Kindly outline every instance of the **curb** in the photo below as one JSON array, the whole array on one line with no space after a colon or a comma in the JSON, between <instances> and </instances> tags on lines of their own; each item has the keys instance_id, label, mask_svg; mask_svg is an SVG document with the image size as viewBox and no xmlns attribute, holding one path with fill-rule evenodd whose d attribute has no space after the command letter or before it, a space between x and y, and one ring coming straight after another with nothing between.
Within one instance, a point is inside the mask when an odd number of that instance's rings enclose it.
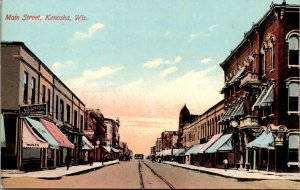
<instances>
[{"instance_id":1,"label":"curb","mask_svg":"<svg viewBox=\"0 0 300 190\"><path fill-rule=\"evenodd\" d=\"M253 181L270 180L285 180L296 181L300 181L300 179L268 179L264 178L258 179L260 178L243 177L239 177L227 175L219 173L212 172L210 171L202 170L195 168L191 168L173 164L169 163L163 163L165 164L172 165L170 166L178 167L186 169L195 171L203 173L206 173L212 175L220 176L228 178L233 178L239 181Z\"/></svg>"}]
</instances>

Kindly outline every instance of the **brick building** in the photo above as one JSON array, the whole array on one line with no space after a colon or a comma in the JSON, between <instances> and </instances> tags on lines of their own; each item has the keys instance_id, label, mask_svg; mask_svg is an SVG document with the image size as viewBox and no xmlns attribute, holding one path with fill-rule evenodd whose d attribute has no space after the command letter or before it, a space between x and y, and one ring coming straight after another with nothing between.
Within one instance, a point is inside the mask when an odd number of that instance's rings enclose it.
<instances>
[{"instance_id":1,"label":"brick building","mask_svg":"<svg viewBox=\"0 0 300 190\"><path fill-rule=\"evenodd\" d=\"M221 119L221 123L236 134L233 149L235 167L257 170L285 171L294 167L299 167L298 153L299 145L299 32L299 5L288 5L284 2L281 4L273 4L268 12L246 33L240 43L220 65L224 69L225 84L221 91L224 95L225 103L225 111L224 115Z\"/></svg>"}]
</instances>

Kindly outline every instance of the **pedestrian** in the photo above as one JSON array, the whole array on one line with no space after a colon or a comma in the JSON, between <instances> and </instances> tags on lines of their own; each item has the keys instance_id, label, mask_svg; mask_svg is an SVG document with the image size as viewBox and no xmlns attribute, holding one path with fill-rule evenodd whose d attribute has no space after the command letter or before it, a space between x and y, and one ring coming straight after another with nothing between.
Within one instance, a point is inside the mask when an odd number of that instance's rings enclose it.
<instances>
[{"instance_id":1,"label":"pedestrian","mask_svg":"<svg viewBox=\"0 0 300 190\"><path fill-rule=\"evenodd\" d=\"M91 167L93 165L93 161L94 159L92 155L89 157L89 163Z\"/></svg>"},{"instance_id":2,"label":"pedestrian","mask_svg":"<svg viewBox=\"0 0 300 190\"><path fill-rule=\"evenodd\" d=\"M226 170L228 166L228 161L226 157L223 161L224 165L224 169Z\"/></svg>"},{"instance_id":3,"label":"pedestrian","mask_svg":"<svg viewBox=\"0 0 300 190\"><path fill-rule=\"evenodd\" d=\"M71 161L71 157L68 153L65 158L65 162L67 169L68 171L70 166Z\"/></svg>"}]
</instances>

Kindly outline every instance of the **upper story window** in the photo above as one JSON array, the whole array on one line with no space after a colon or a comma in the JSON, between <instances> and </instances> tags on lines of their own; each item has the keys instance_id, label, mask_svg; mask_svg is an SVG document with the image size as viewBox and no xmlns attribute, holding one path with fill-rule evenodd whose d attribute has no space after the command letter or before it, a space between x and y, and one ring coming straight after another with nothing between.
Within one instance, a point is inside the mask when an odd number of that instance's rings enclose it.
<instances>
[{"instance_id":1,"label":"upper story window","mask_svg":"<svg viewBox=\"0 0 300 190\"><path fill-rule=\"evenodd\" d=\"M48 113L50 113L51 97L51 92L49 88L48 90L48 96L47 105Z\"/></svg>"},{"instance_id":2,"label":"upper story window","mask_svg":"<svg viewBox=\"0 0 300 190\"><path fill-rule=\"evenodd\" d=\"M291 81L290 83L289 81L288 88L288 112L291 113L298 113L299 111L299 104L298 100L299 96L299 81Z\"/></svg>"},{"instance_id":3,"label":"upper story window","mask_svg":"<svg viewBox=\"0 0 300 190\"><path fill-rule=\"evenodd\" d=\"M77 124L77 119L78 115L77 117L77 112L78 111L74 110L74 124L73 124L76 129L78 125Z\"/></svg>"},{"instance_id":4,"label":"upper story window","mask_svg":"<svg viewBox=\"0 0 300 190\"><path fill-rule=\"evenodd\" d=\"M84 123L83 119L83 115L80 115L80 130L84 129L83 128L83 123Z\"/></svg>"},{"instance_id":5,"label":"upper story window","mask_svg":"<svg viewBox=\"0 0 300 190\"><path fill-rule=\"evenodd\" d=\"M55 109L56 107L55 112L56 119L58 119L58 111L59 113L58 109L59 105L58 104L58 95L56 95L56 105Z\"/></svg>"},{"instance_id":6,"label":"upper story window","mask_svg":"<svg viewBox=\"0 0 300 190\"><path fill-rule=\"evenodd\" d=\"M42 85L42 102L43 104L46 100L46 89L45 85Z\"/></svg>"},{"instance_id":7,"label":"upper story window","mask_svg":"<svg viewBox=\"0 0 300 190\"><path fill-rule=\"evenodd\" d=\"M288 63L289 67L299 67L299 30L298 32L294 30L290 32L289 32L286 37L286 41L288 42Z\"/></svg>"},{"instance_id":8,"label":"upper story window","mask_svg":"<svg viewBox=\"0 0 300 190\"><path fill-rule=\"evenodd\" d=\"M36 93L35 95L36 89L36 80L33 76L31 82L31 103L34 104L35 102L35 101Z\"/></svg>"},{"instance_id":9,"label":"upper story window","mask_svg":"<svg viewBox=\"0 0 300 190\"><path fill-rule=\"evenodd\" d=\"M267 47L265 42L263 42L261 46L261 68L262 76L265 76L266 74L266 55Z\"/></svg>"},{"instance_id":10,"label":"upper story window","mask_svg":"<svg viewBox=\"0 0 300 190\"><path fill-rule=\"evenodd\" d=\"M70 105L67 104L67 123L71 124L70 123L70 109L71 111Z\"/></svg>"},{"instance_id":11,"label":"upper story window","mask_svg":"<svg viewBox=\"0 0 300 190\"><path fill-rule=\"evenodd\" d=\"M275 37L273 34L269 33L268 34L266 38L268 43L268 47L270 51L269 53L270 67L270 72L272 72L273 71L275 67L274 58L275 54L274 53Z\"/></svg>"},{"instance_id":12,"label":"upper story window","mask_svg":"<svg viewBox=\"0 0 300 190\"><path fill-rule=\"evenodd\" d=\"M28 102L28 73L26 72L24 72L23 87L23 100L24 102Z\"/></svg>"},{"instance_id":13,"label":"upper story window","mask_svg":"<svg viewBox=\"0 0 300 190\"><path fill-rule=\"evenodd\" d=\"M62 100L60 100L60 119L63 123L64 121L64 101Z\"/></svg>"}]
</instances>

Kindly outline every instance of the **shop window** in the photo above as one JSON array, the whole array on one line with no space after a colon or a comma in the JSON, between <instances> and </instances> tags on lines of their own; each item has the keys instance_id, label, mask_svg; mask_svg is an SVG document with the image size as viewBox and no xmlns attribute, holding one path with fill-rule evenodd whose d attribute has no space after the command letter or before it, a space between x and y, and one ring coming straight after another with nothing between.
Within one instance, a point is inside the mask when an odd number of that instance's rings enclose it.
<instances>
[{"instance_id":1,"label":"shop window","mask_svg":"<svg viewBox=\"0 0 300 190\"><path fill-rule=\"evenodd\" d=\"M35 103L36 91L36 80L33 76L32 78L31 83L31 103L34 104Z\"/></svg>"},{"instance_id":2,"label":"shop window","mask_svg":"<svg viewBox=\"0 0 300 190\"><path fill-rule=\"evenodd\" d=\"M26 104L28 101L28 73L26 72L24 72L23 87L23 100Z\"/></svg>"},{"instance_id":3,"label":"shop window","mask_svg":"<svg viewBox=\"0 0 300 190\"><path fill-rule=\"evenodd\" d=\"M299 94L299 84L296 82L290 82L288 86L288 112L294 112L298 113L299 111L299 106L298 102Z\"/></svg>"},{"instance_id":4,"label":"shop window","mask_svg":"<svg viewBox=\"0 0 300 190\"><path fill-rule=\"evenodd\" d=\"M298 152L299 150L299 134L290 134L288 138L288 162L299 162Z\"/></svg>"}]
</instances>

